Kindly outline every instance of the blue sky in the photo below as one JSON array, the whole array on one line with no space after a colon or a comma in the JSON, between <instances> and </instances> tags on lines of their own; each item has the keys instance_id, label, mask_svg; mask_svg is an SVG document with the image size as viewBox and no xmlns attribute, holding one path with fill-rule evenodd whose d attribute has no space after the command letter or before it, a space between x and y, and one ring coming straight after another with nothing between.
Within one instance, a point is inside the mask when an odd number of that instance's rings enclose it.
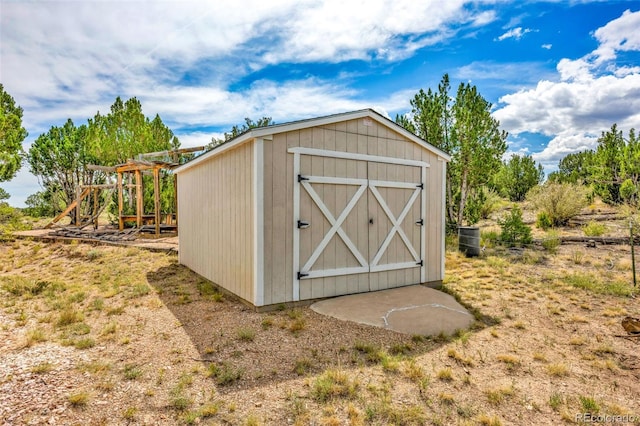
<instances>
[{"instance_id":1,"label":"blue sky","mask_svg":"<svg viewBox=\"0 0 640 426\"><path fill-rule=\"evenodd\" d=\"M509 134L509 153L530 154L550 172L565 154L595 147L598 135L615 123L626 132L631 128L640 129L640 1L555 1L373 0L361 1L239 0L230 4L214 1L0 1L0 81L24 111L23 122L29 133L25 149L41 134L71 118L80 125L97 112L107 113L116 96L139 98L148 117L159 113L185 146L203 145L248 117L270 116L278 123L371 107L390 117L410 111L410 100L419 89L435 88L444 73L449 73L454 89L461 82L472 82L493 106L493 114ZM26 164L15 179L0 185L11 194L10 204L22 207L27 196L40 189Z\"/></svg>"}]
</instances>

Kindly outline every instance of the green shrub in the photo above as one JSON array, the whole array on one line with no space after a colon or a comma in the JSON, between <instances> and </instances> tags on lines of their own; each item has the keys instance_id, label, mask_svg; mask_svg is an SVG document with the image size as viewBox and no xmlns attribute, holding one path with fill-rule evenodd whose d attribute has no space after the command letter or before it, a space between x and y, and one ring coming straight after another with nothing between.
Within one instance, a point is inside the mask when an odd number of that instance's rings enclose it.
<instances>
[{"instance_id":1,"label":"green shrub","mask_svg":"<svg viewBox=\"0 0 640 426\"><path fill-rule=\"evenodd\" d=\"M542 246L548 251L552 253L556 252L561 243L560 233L554 230L550 230L545 237L542 242Z\"/></svg>"},{"instance_id":2,"label":"green shrub","mask_svg":"<svg viewBox=\"0 0 640 426\"><path fill-rule=\"evenodd\" d=\"M30 229L30 225L24 222L24 217L20 210L12 207L8 203L0 201L0 241L8 241L13 239L12 232Z\"/></svg>"},{"instance_id":3,"label":"green shrub","mask_svg":"<svg viewBox=\"0 0 640 426\"><path fill-rule=\"evenodd\" d=\"M537 209L547 214L553 226L561 226L566 224L568 220L574 217L580 213L581 209L587 205L587 189L582 185L563 183L555 183L551 182L535 188L528 194L528 198Z\"/></svg>"},{"instance_id":4,"label":"green shrub","mask_svg":"<svg viewBox=\"0 0 640 426\"><path fill-rule=\"evenodd\" d=\"M532 243L531 228L524 223L522 217L522 213L520 209L517 205L514 205L510 212L508 213L500 220L498 222L501 227L502 231L500 236L500 240L507 245L511 247L516 246L520 246Z\"/></svg>"},{"instance_id":5,"label":"green shrub","mask_svg":"<svg viewBox=\"0 0 640 426\"><path fill-rule=\"evenodd\" d=\"M607 230L607 228L605 224L599 223L595 221L590 221L588 224L583 227L583 231L586 237L587 236L601 236L605 234Z\"/></svg>"},{"instance_id":6,"label":"green shrub","mask_svg":"<svg viewBox=\"0 0 640 426\"><path fill-rule=\"evenodd\" d=\"M635 201L635 197L638 191L638 189L631 179L626 179L621 185L619 190L621 198L628 203L632 203Z\"/></svg>"},{"instance_id":7,"label":"green shrub","mask_svg":"<svg viewBox=\"0 0 640 426\"><path fill-rule=\"evenodd\" d=\"M548 213L542 211L538 213L536 221L536 227L540 229L547 230L553 226L553 222L551 218Z\"/></svg>"},{"instance_id":8,"label":"green shrub","mask_svg":"<svg viewBox=\"0 0 640 426\"><path fill-rule=\"evenodd\" d=\"M481 219L488 219L490 215L498 209L502 200L495 190L482 187L468 199L465 209L465 217L469 224L475 224Z\"/></svg>"}]
</instances>

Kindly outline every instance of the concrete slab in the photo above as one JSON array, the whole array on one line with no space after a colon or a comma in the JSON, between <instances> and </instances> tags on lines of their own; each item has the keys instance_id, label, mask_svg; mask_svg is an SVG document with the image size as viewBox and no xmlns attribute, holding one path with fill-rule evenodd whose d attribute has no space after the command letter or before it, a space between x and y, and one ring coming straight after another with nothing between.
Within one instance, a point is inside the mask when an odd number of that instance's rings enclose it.
<instances>
[{"instance_id":1,"label":"concrete slab","mask_svg":"<svg viewBox=\"0 0 640 426\"><path fill-rule=\"evenodd\" d=\"M388 329L402 333L414 335L437 335L441 333L452 335L456 330L468 328L474 322L474 317L450 295L437 290L420 285L409 286L374 292L342 296L317 302L311 305L311 309L319 313L343 320L352 321Z\"/></svg>"}]
</instances>

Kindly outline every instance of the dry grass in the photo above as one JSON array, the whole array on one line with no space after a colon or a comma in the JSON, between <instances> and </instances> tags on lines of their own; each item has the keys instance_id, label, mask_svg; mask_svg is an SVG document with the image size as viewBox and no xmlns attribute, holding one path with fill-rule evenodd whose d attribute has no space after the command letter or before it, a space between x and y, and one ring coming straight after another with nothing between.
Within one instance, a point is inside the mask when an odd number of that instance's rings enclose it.
<instances>
[{"instance_id":1,"label":"dry grass","mask_svg":"<svg viewBox=\"0 0 640 426\"><path fill-rule=\"evenodd\" d=\"M628 251L618 248L557 247L557 254L534 252L521 256L489 247L480 258L468 259L456 252L447 252L445 288L475 312L478 322L472 329L449 336L401 336L362 326L345 342L346 323L322 319L305 307L260 314L252 312L178 265L175 257L133 249L69 244L48 244L18 241L0 246L0 322L0 337L7 341L6 347L27 359L34 353L67 351L57 358L35 358L0 385L18 387L20 374L38 374L47 384L54 376L65 385L46 392L55 404L75 407L61 423L142 422L173 424L424 424L556 424L575 421L575 412L638 413L637 343L611 336L621 333L620 321L625 315L640 316L640 307L630 297ZM268 356L281 355L278 363L262 367L268 345ZM38 402L34 404L27 419L39 420ZM232 318L231 327L220 327Z\"/></svg>"}]
</instances>

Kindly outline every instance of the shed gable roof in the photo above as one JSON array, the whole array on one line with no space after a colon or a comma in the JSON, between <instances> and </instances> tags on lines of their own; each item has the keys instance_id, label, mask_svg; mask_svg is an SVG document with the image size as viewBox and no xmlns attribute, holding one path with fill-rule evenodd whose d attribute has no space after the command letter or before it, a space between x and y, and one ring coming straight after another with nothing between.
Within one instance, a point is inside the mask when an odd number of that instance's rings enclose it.
<instances>
[{"instance_id":1,"label":"shed gable roof","mask_svg":"<svg viewBox=\"0 0 640 426\"><path fill-rule=\"evenodd\" d=\"M234 138L197 157L174 170L175 173L180 173L207 160L239 145L256 138L265 138L277 134L303 129L331 124L339 122L363 118L368 117L400 134L446 161L450 161L450 155L430 144L414 134L408 131L399 125L371 109L364 109L355 111L314 118L250 129Z\"/></svg>"}]
</instances>

